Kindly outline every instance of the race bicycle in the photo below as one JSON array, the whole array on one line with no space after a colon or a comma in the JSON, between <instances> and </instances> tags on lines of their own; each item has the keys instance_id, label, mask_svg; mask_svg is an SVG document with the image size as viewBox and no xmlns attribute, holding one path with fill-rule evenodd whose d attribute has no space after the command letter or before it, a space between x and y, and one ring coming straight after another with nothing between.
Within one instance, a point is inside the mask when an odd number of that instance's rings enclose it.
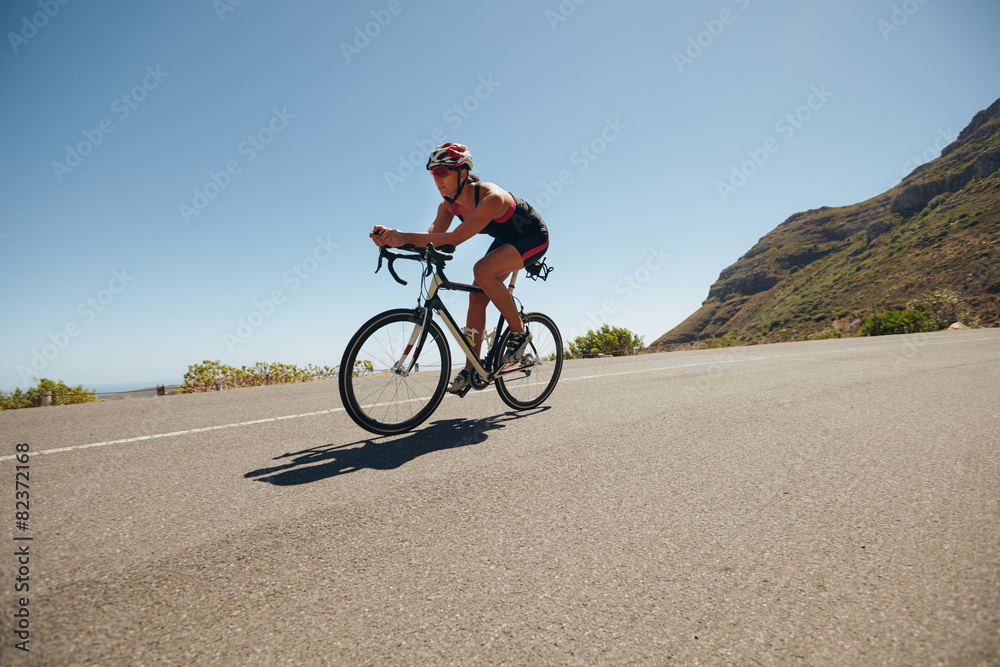
<instances>
[{"instance_id":1,"label":"race bicycle","mask_svg":"<svg viewBox=\"0 0 1000 667\"><path fill-rule=\"evenodd\" d=\"M408 284L395 271L394 262L401 259L422 262L421 287L416 308L388 310L370 319L352 337L343 355L338 380L342 404L355 423L374 434L391 435L408 431L425 421L437 408L445 395L451 373L451 348L434 316L435 312L472 366L471 383L457 395L464 396L471 389L482 390L494 384L503 402L517 410L533 409L543 403L553 390L560 376L563 360L562 336L553 320L544 314L524 311L519 299L514 298L520 315L532 338L522 358L505 366L502 361L510 330L501 314L494 332L484 335L486 354L480 359L439 296L441 289L483 294L477 286L451 282L444 274L445 263L453 259L454 246L435 247L430 243L425 248L407 246L394 250L381 246L376 274L387 258L389 272L399 284ZM546 280L551 269L543 261L525 267L526 274L533 279ZM507 286L512 296L518 273L514 271Z\"/></svg>"}]
</instances>

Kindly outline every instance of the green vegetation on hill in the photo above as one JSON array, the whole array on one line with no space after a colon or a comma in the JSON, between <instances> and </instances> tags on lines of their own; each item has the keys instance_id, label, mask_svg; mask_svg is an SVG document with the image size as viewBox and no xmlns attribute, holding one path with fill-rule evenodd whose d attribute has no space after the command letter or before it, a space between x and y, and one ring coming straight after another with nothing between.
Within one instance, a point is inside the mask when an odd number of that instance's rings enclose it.
<instances>
[{"instance_id":1,"label":"green vegetation on hill","mask_svg":"<svg viewBox=\"0 0 1000 667\"><path fill-rule=\"evenodd\" d=\"M949 326L948 312L971 326L995 326L1000 321L1000 100L979 114L939 158L917 168L896 187L866 202L838 208L825 207L793 215L762 239L736 263L722 271L701 308L650 346L651 350L666 350L674 346L725 338L748 344L859 334L867 317L892 310L904 311L923 300L921 310L933 314L938 328ZM932 301L947 294L948 310L934 311Z\"/></svg>"}]
</instances>

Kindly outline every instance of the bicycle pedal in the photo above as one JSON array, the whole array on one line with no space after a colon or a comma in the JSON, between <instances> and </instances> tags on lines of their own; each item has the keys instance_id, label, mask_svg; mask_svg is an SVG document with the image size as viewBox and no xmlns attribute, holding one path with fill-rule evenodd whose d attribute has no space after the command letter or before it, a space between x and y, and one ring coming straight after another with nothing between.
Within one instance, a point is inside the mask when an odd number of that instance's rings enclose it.
<instances>
[{"instance_id":1,"label":"bicycle pedal","mask_svg":"<svg viewBox=\"0 0 1000 667\"><path fill-rule=\"evenodd\" d=\"M469 392L473 388L471 382L464 387L464 388L454 394L460 398L464 398Z\"/></svg>"}]
</instances>

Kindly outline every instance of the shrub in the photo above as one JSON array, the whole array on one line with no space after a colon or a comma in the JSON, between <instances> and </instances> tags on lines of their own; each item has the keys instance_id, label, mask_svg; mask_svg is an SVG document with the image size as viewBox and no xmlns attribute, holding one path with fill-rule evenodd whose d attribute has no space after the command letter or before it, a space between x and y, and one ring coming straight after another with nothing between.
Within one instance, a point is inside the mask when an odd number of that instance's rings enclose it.
<instances>
[{"instance_id":1,"label":"shrub","mask_svg":"<svg viewBox=\"0 0 1000 667\"><path fill-rule=\"evenodd\" d=\"M742 345L739 339L727 334L720 338L711 338L703 342L699 349L717 349Z\"/></svg>"},{"instance_id":2,"label":"shrub","mask_svg":"<svg viewBox=\"0 0 1000 667\"><path fill-rule=\"evenodd\" d=\"M46 392L52 392L52 405L65 405L98 401L95 390L84 389L81 384L71 388L60 380L54 381L44 378L38 381L38 385L23 392L18 387L11 395L0 391L0 409L7 410L42 406L42 395Z\"/></svg>"},{"instance_id":3,"label":"shrub","mask_svg":"<svg viewBox=\"0 0 1000 667\"><path fill-rule=\"evenodd\" d=\"M932 211L937 208L951 199L954 193L943 193L934 197L927 205L927 210Z\"/></svg>"},{"instance_id":4,"label":"shrub","mask_svg":"<svg viewBox=\"0 0 1000 667\"><path fill-rule=\"evenodd\" d=\"M920 310L930 314L940 330L956 322L962 322L966 324L972 324L975 319L971 310L961 302L959 295L949 288L943 288L930 291L920 298L906 305L907 307Z\"/></svg>"},{"instance_id":5,"label":"shrub","mask_svg":"<svg viewBox=\"0 0 1000 667\"><path fill-rule=\"evenodd\" d=\"M885 335L931 331L935 331L939 329L934 320L928 313L911 308L906 310L891 310L875 315L870 315L862 324L859 335L863 336L878 335Z\"/></svg>"},{"instance_id":6,"label":"shrub","mask_svg":"<svg viewBox=\"0 0 1000 667\"><path fill-rule=\"evenodd\" d=\"M239 368L223 364L218 360L212 361L206 360L199 364L190 365L184 377L184 385L179 389L180 393L202 392L258 386L281 384L288 384L335 378L338 372L338 366L331 367L327 366L320 367L309 365L301 369L293 365L277 363L258 363L251 367L243 366ZM370 361L358 361L355 366L354 375L363 375L373 372L373 367Z\"/></svg>"},{"instance_id":7,"label":"shrub","mask_svg":"<svg viewBox=\"0 0 1000 667\"><path fill-rule=\"evenodd\" d=\"M612 327L606 324L599 331L589 330L585 336L577 337L569 346L568 354L563 354L567 358L580 358L595 357L600 355L623 356L638 354L644 347L643 338L625 328Z\"/></svg>"}]
</instances>

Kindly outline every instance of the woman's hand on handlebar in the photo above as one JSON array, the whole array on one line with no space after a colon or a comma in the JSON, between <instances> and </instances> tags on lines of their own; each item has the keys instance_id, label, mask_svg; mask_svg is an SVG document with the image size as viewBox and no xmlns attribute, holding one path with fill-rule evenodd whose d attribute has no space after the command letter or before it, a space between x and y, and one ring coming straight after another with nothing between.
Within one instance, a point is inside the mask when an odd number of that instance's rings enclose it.
<instances>
[{"instance_id":1,"label":"woman's hand on handlebar","mask_svg":"<svg viewBox=\"0 0 1000 667\"><path fill-rule=\"evenodd\" d=\"M389 231L383 226L379 225L375 225L370 233L370 238L379 246L383 246L387 245L387 236L383 236L384 232Z\"/></svg>"},{"instance_id":2,"label":"woman's hand on handlebar","mask_svg":"<svg viewBox=\"0 0 1000 667\"><path fill-rule=\"evenodd\" d=\"M406 245L405 234L396 230L387 228L377 224L369 235L378 246L398 247Z\"/></svg>"}]
</instances>

